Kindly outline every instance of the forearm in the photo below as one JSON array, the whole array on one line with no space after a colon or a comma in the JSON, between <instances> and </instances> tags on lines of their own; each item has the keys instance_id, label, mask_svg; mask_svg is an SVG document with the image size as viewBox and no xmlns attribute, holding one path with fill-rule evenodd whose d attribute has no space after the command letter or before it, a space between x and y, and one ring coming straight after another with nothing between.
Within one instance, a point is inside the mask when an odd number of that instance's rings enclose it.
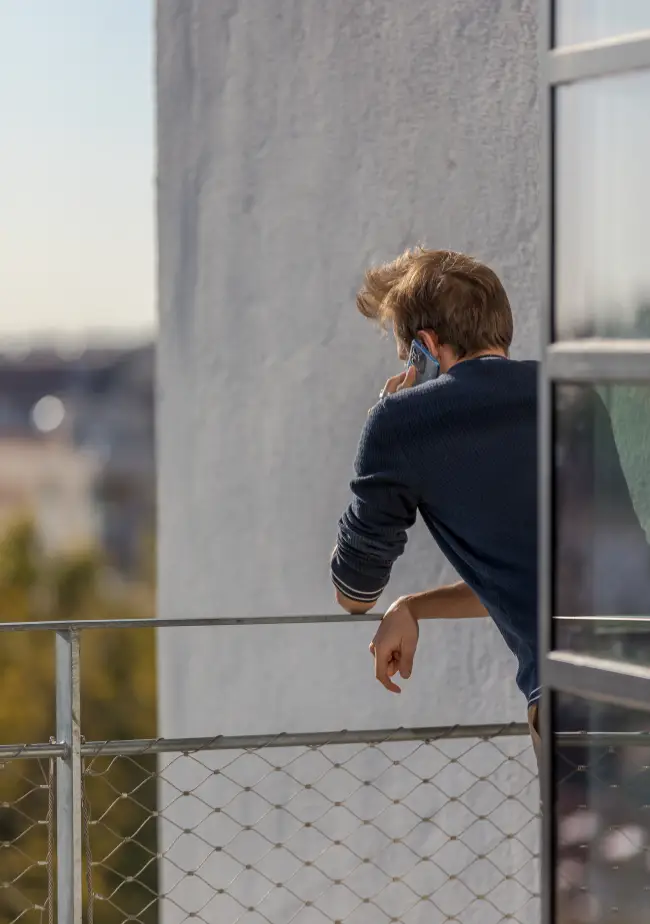
<instances>
[{"instance_id":1,"label":"forearm","mask_svg":"<svg viewBox=\"0 0 650 924\"><path fill-rule=\"evenodd\" d=\"M447 619L455 619L476 618L488 616L488 612L474 592L464 581L407 596L409 610L417 620L442 618Z\"/></svg>"},{"instance_id":2,"label":"forearm","mask_svg":"<svg viewBox=\"0 0 650 924\"><path fill-rule=\"evenodd\" d=\"M352 615L362 615L370 611L375 605L376 601L366 602L355 600L343 594L340 590L336 589L335 594L336 602L347 612Z\"/></svg>"}]
</instances>

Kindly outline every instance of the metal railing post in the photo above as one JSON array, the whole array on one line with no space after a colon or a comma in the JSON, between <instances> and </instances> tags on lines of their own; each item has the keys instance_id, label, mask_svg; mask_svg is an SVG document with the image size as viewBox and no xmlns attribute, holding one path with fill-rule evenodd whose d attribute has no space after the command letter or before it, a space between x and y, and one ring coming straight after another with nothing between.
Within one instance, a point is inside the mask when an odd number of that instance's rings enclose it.
<instances>
[{"instance_id":1,"label":"metal railing post","mask_svg":"<svg viewBox=\"0 0 650 924\"><path fill-rule=\"evenodd\" d=\"M82 924L82 822L80 704L79 635L76 630L56 633L56 726L57 742L66 746L66 755L57 758L57 795L56 813L57 837L57 924Z\"/></svg>"}]
</instances>

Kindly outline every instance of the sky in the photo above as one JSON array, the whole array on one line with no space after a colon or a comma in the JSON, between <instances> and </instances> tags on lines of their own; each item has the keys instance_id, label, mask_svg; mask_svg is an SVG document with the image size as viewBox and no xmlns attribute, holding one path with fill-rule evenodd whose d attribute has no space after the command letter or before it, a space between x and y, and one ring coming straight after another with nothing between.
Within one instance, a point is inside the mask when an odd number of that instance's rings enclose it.
<instances>
[{"instance_id":1,"label":"sky","mask_svg":"<svg viewBox=\"0 0 650 924\"><path fill-rule=\"evenodd\" d=\"M155 324L154 137L154 0L0 0L0 327L0 351L11 342L59 339L72 342L109 334L139 336L151 332ZM641 0L565 0L559 7L558 29L560 42L589 41L650 26L650 2ZM631 121L615 143L603 144L602 168L630 190L637 188L636 177L621 175L614 153L628 144L645 152L638 160L645 178L645 153L650 143L647 127L640 146ZM635 258L635 270L616 274L625 277L631 294L647 287L650 276L644 250ZM611 262L599 259L612 243L593 240L589 275L597 279L592 267L607 269ZM621 267L630 261L629 249L621 245ZM639 250L645 245L645 234L638 234ZM571 146L580 147L578 132ZM647 214L637 203L637 214Z\"/></svg>"},{"instance_id":2,"label":"sky","mask_svg":"<svg viewBox=\"0 0 650 924\"><path fill-rule=\"evenodd\" d=\"M154 13L152 0L0 0L0 237L0 350L9 339L41 339L84 340L101 334L139 336L152 330L155 324L154 195Z\"/></svg>"}]
</instances>

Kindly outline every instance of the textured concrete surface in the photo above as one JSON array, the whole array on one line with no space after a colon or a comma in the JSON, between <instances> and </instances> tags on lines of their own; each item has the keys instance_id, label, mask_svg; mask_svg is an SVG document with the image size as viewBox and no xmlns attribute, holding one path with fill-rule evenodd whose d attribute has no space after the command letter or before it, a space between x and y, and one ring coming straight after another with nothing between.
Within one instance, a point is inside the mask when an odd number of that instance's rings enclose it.
<instances>
[{"instance_id":1,"label":"textured concrete surface","mask_svg":"<svg viewBox=\"0 0 650 924\"><path fill-rule=\"evenodd\" d=\"M445 3L290 0L267 5L252 1L160 0L158 15L160 301L159 432L160 470L160 605L162 617L332 612L327 564L362 422L386 376L396 368L393 347L356 314L353 299L365 265L417 241L468 250L487 260L502 274L517 316L516 354L529 357L537 351L538 116L535 0L461 0ZM490 624L426 625L414 680L401 700L389 697L371 680L367 627L173 634L161 638L162 727L165 732L235 732L411 722L449 722L521 717L510 657ZM389 587L388 597L436 584L452 575L427 536L417 529Z\"/></svg>"},{"instance_id":2,"label":"textured concrete surface","mask_svg":"<svg viewBox=\"0 0 650 924\"><path fill-rule=\"evenodd\" d=\"M417 242L471 251L491 263L503 276L517 316L516 355L536 355L538 332L537 238L539 218L536 0L364 0L357 2L310 0L158 0L159 231L160 235L159 571L160 611L163 617L333 612L328 562L363 420L388 374L397 369L393 347L354 312L354 295L365 265ZM370 626L160 632L160 730L167 735L237 733L522 719L524 704L514 685L514 663L496 631L486 621L425 625L414 675L403 697L391 697L371 678ZM383 602L407 590L423 589L453 576L427 535L416 529Z\"/></svg>"}]
</instances>

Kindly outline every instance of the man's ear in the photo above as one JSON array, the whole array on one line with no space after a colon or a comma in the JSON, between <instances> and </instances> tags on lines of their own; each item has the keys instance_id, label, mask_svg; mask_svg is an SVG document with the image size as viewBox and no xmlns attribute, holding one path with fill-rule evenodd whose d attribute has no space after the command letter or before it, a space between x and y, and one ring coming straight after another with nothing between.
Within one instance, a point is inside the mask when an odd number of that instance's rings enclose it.
<instances>
[{"instance_id":1,"label":"man's ear","mask_svg":"<svg viewBox=\"0 0 650 924\"><path fill-rule=\"evenodd\" d=\"M417 336L418 338L435 359L439 360L440 348L440 344L437 335L432 330L419 330Z\"/></svg>"}]
</instances>

